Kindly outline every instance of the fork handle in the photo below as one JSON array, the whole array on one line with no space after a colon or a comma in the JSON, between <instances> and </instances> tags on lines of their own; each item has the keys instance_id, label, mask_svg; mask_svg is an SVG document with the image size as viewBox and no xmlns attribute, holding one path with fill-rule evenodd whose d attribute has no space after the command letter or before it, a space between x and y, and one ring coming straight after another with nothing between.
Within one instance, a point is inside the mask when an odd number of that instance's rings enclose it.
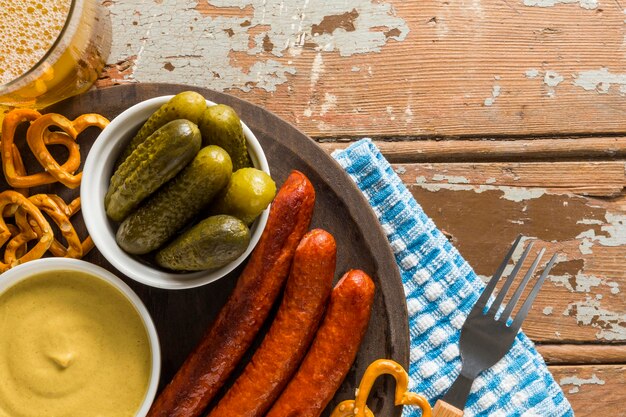
<instances>
[{"instance_id":1,"label":"fork handle","mask_svg":"<svg viewBox=\"0 0 626 417\"><path fill-rule=\"evenodd\" d=\"M433 417L463 417L463 411L447 403L442 400L438 400L435 405L433 412Z\"/></svg>"}]
</instances>

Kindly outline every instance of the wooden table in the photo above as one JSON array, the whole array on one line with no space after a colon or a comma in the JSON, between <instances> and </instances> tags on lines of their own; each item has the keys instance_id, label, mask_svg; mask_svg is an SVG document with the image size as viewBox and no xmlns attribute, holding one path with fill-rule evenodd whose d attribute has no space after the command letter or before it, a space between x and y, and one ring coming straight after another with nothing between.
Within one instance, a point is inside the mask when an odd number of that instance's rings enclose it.
<instances>
[{"instance_id":1,"label":"wooden table","mask_svg":"<svg viewBox=\"0 0 626 417\"><path fill-rule=\"evenodd\" d=\"M425 210L446 233L480 275L489 277L517 233L537 238L540 246L563 253L524 326L574 407L577 416L626 417L626 205L625 185L626 131L626 15L620 0L356 0L348 1L326 0L177 0L104 0L113 23L113 50L99 86L139 82L175 82L203 86L234 94L271 110L312 136L329 152L365 136L372 137Z\"/></svg>"}]
</instances>

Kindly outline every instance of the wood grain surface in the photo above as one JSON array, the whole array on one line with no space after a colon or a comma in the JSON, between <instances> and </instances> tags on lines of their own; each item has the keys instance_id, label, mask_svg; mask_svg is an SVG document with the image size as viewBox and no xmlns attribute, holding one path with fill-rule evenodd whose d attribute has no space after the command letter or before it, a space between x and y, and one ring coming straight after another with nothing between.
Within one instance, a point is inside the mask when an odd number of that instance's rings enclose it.
<instances>
[{"instance_id":1,"label":"wood grain surface","mask_svg":"<svg viewBox=\"0 0 626 417\"><path fill-rule=\"evenodd\" d=\"M104 1L114 17L114 46L104 83L182 81L224 90L258 103L316 137L375 136L478 136L623 133L623 100L626 89L626 73L623 66L625 25L622 3L614 0L468 0L457 2L441 0L405 1L261 0L188 0L175 2L108 0ZM177 30L164 29L176 24Z\"/></svg>"}]
</instances>

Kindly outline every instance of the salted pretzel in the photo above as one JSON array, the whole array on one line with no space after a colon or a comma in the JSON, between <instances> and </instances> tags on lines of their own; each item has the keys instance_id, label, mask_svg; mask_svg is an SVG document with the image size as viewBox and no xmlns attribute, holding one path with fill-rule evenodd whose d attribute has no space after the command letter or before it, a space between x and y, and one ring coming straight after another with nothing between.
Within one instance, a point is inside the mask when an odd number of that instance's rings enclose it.
<instances>
[{"instance_id":1,"label":"salted pretzel","mask_svg":"<svg viewBox=\"0 0 626 417\"><path fill-rule=\"evenodd\" d=\"M21 156L17 147L13 143L12 149L14 168L18 175L26 175L26 170L22 160ZM2 215L5 217L9 217L14 215L17 209L18 205L11 205L4 208ZM26 197L30 196L29 195L29 188L17 188L14 190Z\"/></svg>"},{"instance_id":2,"label":"salted pretzel","mask_svg":"<svg viewBox=\"0 0 626 417\"><path fill-rule=\"evenodd\" d=\"M393 360L379 359L370 364L366 370L356 391L356 396L355 400L346 400L337 405L330 417L374 417L372 411L367 407L366 403L375 380L380 376L386 374L393 376L396 380L395 401L395 405L413 405L419 407L422 411L422 417L432 417L432 409L426 398L419 394L413 393L408 391L408 375L402 366Z\"/></svg>"},{"instance_id":3,"label":"salted pretzel","mask_svg":"<svg viewBox=\"0 0 626 417\"><path fill-rule=\"evenodd\" d=\"M75 199L68 205L59 197L55 195L38 194L29 197L29 200L38 208L49 216L58 227L67 243L67 248L55 238L49 248L49 250L54 256L61 257L80 258L93 248L93 242L89 236L82 243L69 218L76 213L80 208L80 198ZM21 224L28 220L26 218L29 214L19 209L16 214L16 223ZM31 228L37 237L43 236L43 232L38 225L31 225Z\"/></svg>"},{"instance_id":4,"label":"salted pretzel","mask_svg":"<svg viewBox=\"0 0 626 417\"><path fill-rule=\"evenodd\" d=\"M11 233L11 237L15 237L16 236L20 233L20 229L16 226L12 224L7 224L8 229ZM27 248L27 244L25 243L20 247L16 249L16 256L19 257L23 256L26 252Z\"/></svg>"},{"instance_id":5,"label":"salted pretzel","mask_svg":"<svg viewBox=\"0 0 626 417\"><path fill-rule=\"evenodd\" d=\"M2 141L0 149L3 169L8 184L15 188L28 188L53 183L59 181L50 173L46 171L28 175L25 170L20 171L18 165L21 164L21 157L17 148L14 142L16 129L21 123L29 121L31 122L41 117L40 113L31 109L14 109L5 116L2 127ZM62 164L59 168L64 171L72 174L77 170L80 165L80 155L79 146L72 137L62 132L54 132L46 131L43 135L43 141L45 145L62 145L67 149L69 154L66 162ZM44 164L44 169L48 168Z\"/></svg>"},{"instance_id":6,"label":"salted pretzel","mask_svg":"<svg viewBox=\"0 0 626 417\"><path fill-rule=\"evenodd\" d=\"M63 199L56 195L48 195L65 214L69 219L81 209L81 200L79 196L73 200L68 204L65 203ZM61 257L73 257L68 248L62 245L56 238L49 249L49 250L54 256ZM87 236L80 244L82 249L82 253L78 258L87 255L95 246L91 237ZM75 238L79 239L78 234ZM68 246L71 246L68 241Z\"/></svg>"},{"instance_id":7,"label":"salted pretzel","mask_svg":"<svg viewBox=\"0 0 626 417\"><path fill-rule=\"evenodd\" d=\"M18 205L18 210L16 213L16 223L20 230L18 234L14 235L9 227L5 222L4 218L0 216L0 246L7 243L4 256L4 262L0 262L0 272L4 272L14 266L32 260L40 258L50 247L54 239L52 228L39 209L27 198L15 191L11 190L0 191L0 212L3 212L6 207L10 205ZM22 254L23 245L38 237L38 242L28 251ZM18 221L17 215L21 210L28 215ZM42 231L40 237L33 230L31 225L34 225Z\"/></svg>"},{"instance_id":8,"label":"salted pretzel","mask_svg":"<svg viewBox=\"0 0 626 417\"><path fill-rule=\"evenodd\" d=\"M95 114L85 114L78 117L72 121L59 114L53 113L48 113L34 120L27 131L26 138L29 146L34 155L39 162L51 176L69 188L75 188L79 186L82 176L82 172L75 175L65 169L55 160L46 147L45 140L46 135L50 127L59 127L75 141L80 133L88 127L95 126L102 129L108 125L109 121L101 115Z\"/></svg>"},{"instance_id":9,"label":"salted pretzel","mask_svg":"<svg viewBox=\"0 0 626 417\"><path fill-rule=\"evenodd\" d=\"M47 194L39 194L29 197L29 188L59 182L70 188L76 188L80 184L82 173L75 174L81 163L80 148L76 140L79 134L90 126L104 128L110 122L105 118L97 114L85 114L71 121L61 115L52 113L43 115L33 109L14 109L6 115L2 125L0 149L3 170L8 184L15 189L0 192L0 212L2 216L0 223L0 247L5 246L3 261L0 261L0 273L16 265L42 257L48 249L53 256L80 258L94 248L94 243L89 235L82 243L70 219L80 208L80 197L67 204L59 195ZM26 134L27 144L44 171L32 174L28 174L15 141L15 134L18 126L25 122L31 122ZM68 150L68 158L63 164L59 164L46 148L50 145L61 145ZM54 233L44 213L57 225L67 243L67 247L54 238ZM7 224L3 218L15 216L15 225ZM29 251L29 241L37 241ZM61 131L50 131L55 127Z\"/></svg>"}]
</instances>

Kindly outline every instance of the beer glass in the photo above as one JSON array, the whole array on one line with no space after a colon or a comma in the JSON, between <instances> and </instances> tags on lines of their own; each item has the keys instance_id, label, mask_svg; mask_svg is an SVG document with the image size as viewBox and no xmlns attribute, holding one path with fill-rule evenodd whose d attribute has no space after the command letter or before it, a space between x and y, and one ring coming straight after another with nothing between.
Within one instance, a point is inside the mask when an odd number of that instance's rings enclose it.
<instances>
[{"instance_id":1,"label":"beer glass","mask_svg":"<svg viewBox=\"0 0 626 417\"><path fill-rule=\"evenodd\" d=\"M106 61L110 50L111 36L110 20L107 12L98 0L0 0L0 122L3 118L3 114L11 107L26 107L39 109L85 91L95 82Z\"/></svg>"}]
</instances>

